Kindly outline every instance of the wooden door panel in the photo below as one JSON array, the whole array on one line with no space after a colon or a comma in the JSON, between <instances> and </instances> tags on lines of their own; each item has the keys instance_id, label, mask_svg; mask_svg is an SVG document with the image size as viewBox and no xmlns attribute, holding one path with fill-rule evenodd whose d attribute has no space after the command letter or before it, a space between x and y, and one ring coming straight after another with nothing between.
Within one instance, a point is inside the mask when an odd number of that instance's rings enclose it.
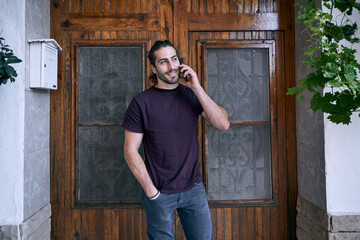
<instances>
[{"instance_id":1,"label":"wooden door panel","mask_svg":"<svg viewBox=\"0 0 360 240\"><path fill-rule=\"evenodd\" d=\"M132 207L100 206L89 206L75 207L76 161L76 127L75 123L76 115L76 52L74 46L79 43L91 45L98 43L112 44L116 41L134 43L141 41L150 43L160 39L160 18L157 14L156 1L149 1L140 6L143 14L135 14L140 11L138 1L124 6L125 1L112 5L117 1L105 1L113 4L108 8L107 4L103 6L95 5L95 1L52 1L52 18L57 20L57 24L52 25L52 36L65 48L59 59L59 90L51 95L52 107L51 120L52 132L52 173L51 180L52 190L51 200L53 209L52 228L52 239L59 239L142 239L146 239L146 221L145 214L139 203ZM101 22L97 21L99 16L115 13L129 13L133 14L122 19L123 23L117 22L117 27L112 26L114 19L110 17ZM150 16L159 23L152 24L146 16ZM88 18L88 13L95 14ZM144 17L144 13L150 13ZM129 24L134 26L129 28Z\"/></svg>"},{"instance_id":2,"label":"wooden door panel","mask_svg":"<svg viewBox=\"0 0 360 240\"><path fill-rule=\"evenodd\" d=\"M201 57L202 81L204 88L213 99L228 110L231 127L228 131L222 132L215 129L207 123L203 121L204 149L203 156L204 180L207 190L209 200L221 204L229 204L272 205L277 204L278 185L276 180L278 175L277 163L278 159L277 136L276 110L278 106L276 99L276 87L278 80L275 74L274 58L282 58L276 53L275 40L211 40L201 41L198 47L201 48Z\"/></svg>"},{"instance_id":3,"label":"wooden door panel","mask_svg":"<svg viewBox=\"0 0 360 240\"><path fill-rule=\"evenodd\" d=\"M273 186L274 201L209 201L214 229L214 236L218 239L282 239L287 233L286 227L279 229L279 224L288 225L284 220L288 214L286 210L287 202L286 194L282 192L278 194L278 189L286 188L287 184L286 181L279 181L279 176L284 175L285 153L283 138L276 139L277 134L273 132L271 140L276 142L275 151L273 148L273 165L272 169L273 177ZM191 32L189 35L189 57L193 68L196 68L202 80L204 78L204 70L203 66L204 53L200 50L202 44L213 43L223 43L234 44L243 42L247 43L273 41L276 46L282 46L284 35L278 32L271 31L251 32L237 32ZM273 109L275 115L271 119L276 126L273 131L279 128L283 129L285 126L276 123L277 119L284 119L283 111L276 111L277 108L285 108L280 101L278 106ZM272 74L273 88L276 89L276 87L283 88L284 80L278 70L274 68ZM283 51L274 51L275 66L283 66ZM206 162L206 152L207 146L202 145L202 160ZM279 101L278 97L279 93L272 92L273 101ZM201 135L206 134L203 131ZM255 206L258 204L262 206Z\"/></svg>"},{"instance_id":4,"label":"wooden door panel","mask_svg":"<svg viewBox=\"0 0 360 240\"><path fill-rule=\"evenodd\" d=\"M276 46L274 79L276 79L276 119L277 153L273 165L276 170L273 174L274 192L275 199L271 202L247 202L235 201L231 202L209 201L215 239L295 239L295 201L297 192L296 183L295 114L294 99L285 95L287 88L294 84L293 1L221 0L116 0L51 0L51 35L64 49L59 55L58 79L58 91L51 91L51 193L52 215L52 239L146 239L146 217L140 203L124 204L112 202L76 204L77 163L76 159L77 153L77 124L76 120L77 68L76 43L89 44L104 43L111 45L120 42L124 43L147 42L146 52L156 40L170 39L178 49L186 64L197 70L200 79L204 78L201 44L212 41L274 41ZM199 143L200 147L199 162L202 167L206 165L206 128L199 120ZM176 239L185 239L179 218L175 215L174 227ZM199 169L206 179L207 170L205 166ZM147 76L151 73L147 61L145 65Z\"/></svg>"},{"instance_id":5,"label":"wooden door panel","mask_svg":"<svg viewBox=\"0 0 360 240\"><path fill-rule=\"evenodd\" d=\"M140 209L77 209L73 211L73 239L86 239L90 240L107 239L147 239L146 232L146 219L144 210Z\"/></svg>"}]
</instances>

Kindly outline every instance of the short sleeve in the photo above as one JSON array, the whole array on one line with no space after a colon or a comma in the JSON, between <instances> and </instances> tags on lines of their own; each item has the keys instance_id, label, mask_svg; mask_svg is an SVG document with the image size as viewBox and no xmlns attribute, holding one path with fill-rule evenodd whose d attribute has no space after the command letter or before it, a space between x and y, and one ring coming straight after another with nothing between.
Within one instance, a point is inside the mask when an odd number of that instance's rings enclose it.
<instances>
[{"instance_id":1,"label":"short sleeve","mask_svg":"<svg viewBox=\"0 0 360 240\"><path fill-rule=\"evenodd\" d=\"M125 115L122 126L123 128L132 132L140 133L144 133L143 119L141 109L135 98L133 98L125 114Z\"/></svg>"},{"instance_id":2,"label":"short sleeve","mask_svg":"<svg viewBox=\"0 0 360 240\"><path fill-rule=\"evenodd\" d=\"M202 106L197 97L193 92L192 90L188 89L190 95L192 100L191 100L194 107L196 111L199 115L201 115L203 111L204 111Z\"/></svg>"}]
</instances>

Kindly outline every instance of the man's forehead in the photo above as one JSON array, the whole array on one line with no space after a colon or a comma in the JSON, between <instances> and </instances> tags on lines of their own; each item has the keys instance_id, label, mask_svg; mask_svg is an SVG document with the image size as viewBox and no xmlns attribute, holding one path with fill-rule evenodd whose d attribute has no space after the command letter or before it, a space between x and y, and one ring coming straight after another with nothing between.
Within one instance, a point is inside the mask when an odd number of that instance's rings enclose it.
<instances>
[{"instance_id":1,"label":"man's forehead","mask_svg":"<svg viewBox=\"0 0 360 240\"><path fill-rule=\"evenodd\" d=\"M163 47L159 49L154 53L156 57L157 60L167 58L171 58L175 56L177 56L176 50L173 47L169 46L165 46L167 47Z\"/></svg>"}]
</instances>

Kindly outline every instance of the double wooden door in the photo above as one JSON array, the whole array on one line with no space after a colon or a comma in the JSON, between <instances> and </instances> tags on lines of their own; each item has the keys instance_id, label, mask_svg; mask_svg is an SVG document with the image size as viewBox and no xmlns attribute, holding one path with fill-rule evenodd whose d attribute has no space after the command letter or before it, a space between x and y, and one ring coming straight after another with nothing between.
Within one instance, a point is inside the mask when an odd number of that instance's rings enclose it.
<instances>
[{"instance_id":1,"label":"double wooden door","mask_svg":"<svg viewBox=\"0 0 360 240\"><path fill-rule=\"evenodd\" d=\"M174 43L186 63L196 70L204 88L213 99L228 110L231 128L221 133L203 120L199 120L200 165L209 200L215 239L221 240L236 239L295 239L295 204L297 191L294 98L286 96L286 89L294 83L293 1L224 0L51 0L51 35L64 49L59 55L58 90L51 93L51 177L52 239L146 239L146 217L139 200L141 189L127 167L123 155L124 131L121 126L125 111L133 96L149 86L147 79L151 71L146 56L154 41L168 39ZM179 219L174 215L174 228L176 239L185 239Z\"/></svg>"}]
</instances>

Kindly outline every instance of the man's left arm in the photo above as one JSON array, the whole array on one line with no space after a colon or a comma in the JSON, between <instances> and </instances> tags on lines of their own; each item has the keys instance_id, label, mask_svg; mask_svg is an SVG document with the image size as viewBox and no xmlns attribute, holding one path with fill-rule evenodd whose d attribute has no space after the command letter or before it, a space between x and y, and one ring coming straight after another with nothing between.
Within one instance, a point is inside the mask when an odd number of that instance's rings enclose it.
<instances>
[{"instance_id":1,"label":"man's left arm","mask_svg":"<svg viewBox=\"0 0 360 240\"><path fill-rule=\"evenodd\" d=\"M230 124L228 120L228 114L226 110L221 106L217 104L210 98L202 87L201 87L197 89L193 89L194 92L201 104L204 110L202 114L201 114L205 119L211 123L211 125L215 127L220 130L227 130L230 126Z\"/></svg>"},{"instance_id":2,"label":"man's left arm","mask_svg":"<svg viewBox=\"0 0 360 240\"><path fill-rule=\"evenodd\" d=\"M181 72L183 72L183 76L187 77L188 81L186 83L187 86L193 90L204 110L201 115L215 127L220 130L227 130L230 126L228 118L228 114L226 110L222 107L215 103L208 95L205 91L200 84L196 73L193 69L188 66L183 64L181 67Z\"/></svg>"}]
</instances>

